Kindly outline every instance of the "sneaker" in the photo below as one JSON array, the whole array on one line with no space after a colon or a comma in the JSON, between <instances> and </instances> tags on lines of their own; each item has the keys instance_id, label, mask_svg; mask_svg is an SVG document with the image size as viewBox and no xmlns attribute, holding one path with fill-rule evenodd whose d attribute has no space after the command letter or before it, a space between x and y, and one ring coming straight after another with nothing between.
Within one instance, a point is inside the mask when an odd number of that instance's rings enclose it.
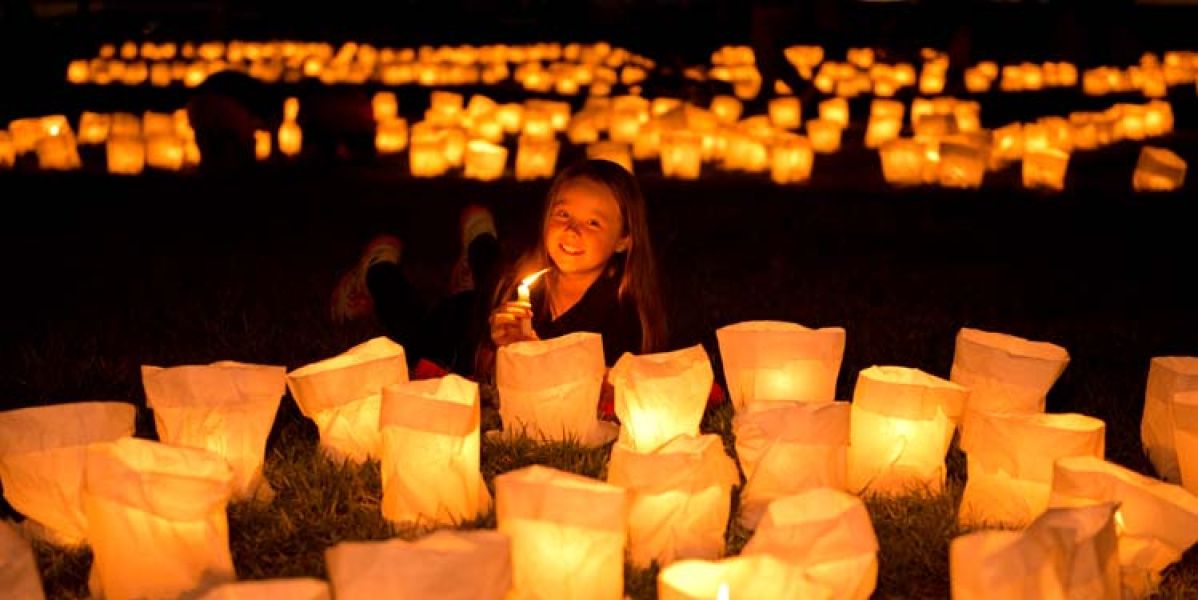
<instances>
[{"instance_id":1,"label":"sneaker","mask_svg":"<svg viewBox=\"0 0 1198 600\"><path fill-rule=\"evenodd\" d=\"M373 310L373 302L366 284L366 273L372 265L383 262L399 263L402 252L402 242L399 238L389 235L378 235L367 244L357 262L341 276L332 294L330 301L330 316L335 323L342 323L364 317Z\"/></svg>"},{"instance_id":2,"label":"sneaker","mask_svg":"<svg viewBox=\"0 0 1198 600\"><path fill-rule=\"evenodd\" d=\"M470 245L479 235L488 234L494 237L498 237L492 213L487 207L477 204L470 204L463 209L460 219L461 243L461 251L451 273L449 291L451 295L474 289L473 274L468 261L468 253Z\"/></svg>"}]
</instances>

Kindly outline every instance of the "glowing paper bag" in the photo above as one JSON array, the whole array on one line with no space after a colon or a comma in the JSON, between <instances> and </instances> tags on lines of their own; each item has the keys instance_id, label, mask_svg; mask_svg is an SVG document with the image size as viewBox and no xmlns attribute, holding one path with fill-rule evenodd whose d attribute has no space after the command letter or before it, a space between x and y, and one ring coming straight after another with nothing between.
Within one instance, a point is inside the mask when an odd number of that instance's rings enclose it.
<instances>
[{"instance_id":1,"label":"glowing paper bag","mask_svg":"<svg viewBox=\"0 0 1198 600\"><path fill-rule=\"evenodd\" d=\"M111 441L133 434L136 409L132 404L116 402L81 402L25 408L0 412L0 475L5 499L19 512L27 517L26 530L31 522L36 523L50 541L65 545L83 544L86 540L87 528L81 499L88 444Z\"/></svg>"},{"instance_id":2,"label":"glowing paper bag","mask_svg":"<svg viewBox=\"0 0 1198 600\"><path fill-rule=\"evenodd\" d=\"M738 556L714 562L695 559L678 561L659 571L657 588L659 600L703 600L729 598L788 600L829 600L834 598L832 591L814 582L804 570L769 555Z\"/></svg>"},{"instance_id":3,"label":"glowing paper bag","mask_svg":"<svg viewBox=\"0 0 1198 600\"><path fill-rule=\"evenodd\" d=\"M772 500L814 488L826 487L844 490L847 486L847 454L850 437L850 404L846 402L811 404L765 402L752 404L734 416L732 424L738 459L746 480L741 490L739 523L747 529L755 528L766 507Z\"/></svg>"},{"instance_id":4,"label":"glowing paper bag","mask_svg":"<svg viewBox=\"0 0 1198 600\"><path fill-rule=\"evenodd\" d=\"M330 585L337 600L373 600L377 598L401 598L413 600L498 600L506 597L511 588L512 575L511 544L506 534L491 530L460 531L440 530L413 542L397 539L375 542L342 542L326 550L326 563Z\"/></svg>"},{"instance_id":5,"label":"glowing paper bag","mask_svg":"<svg viewBox=\"0 0 1198 600\"><path fill-rule=\"evenodd\" d=\"M588 445L601 445L611 440L610 431L597 420L597 405L606 370L601 335L593 333L579 332L547 340L518 342L500 348L497 354L496 378L500 401L499 413L507 433L522 431L532 437L545 440L575 440Z\"/></svg>"},{"instance_id":6,"label":"glowing paper bag","mask_svg":"<svg viewBox=\"0 0 1198 600\"><path fill-rule=\"evenodd\" d=\"M747 404L756 401L784 401L822 403L834 401L836 382L843 356L846 331L840 327L811 329L795 323L772 321L747 321L719 328L716 332L725 376L734 407L739 411Z\"/></svg>"},{"instance_id":7,"label":"glowing paper bag","mask_svg":"<svg viewBox=\"0 0 1198 600\"><path fill-rule=\"evenodd\" d=\"M968 424L963 429L960 446L968 454L968 476L958 516L962 525L1001 524L1018 527L1027 525L1047 508L1055 459L1073 456L1104 457L1105 424L1102 420L1078 414L1007 414L972 412L965 417Z\"/></svg>"},{"instance_id":8,"label":"glowing paper bag","mask_svg":"<svg viewBox=\"0 0 1198 600\"><path fill-rule=\"evenodd\" d=\"M225 459L207 450L172 446L135 438L124 438L114 442L92 445L88 450L83 501L94 558L90 583L93 594L112 600L131 598L174 598L236 579L229 548L226 506L231 494L233 473Z\"/></svg>"},{"instance_id":9,"label":"glowing paper bag","mask_svg":"<svg viewBox=\"0 0 1198 600\"><path fill-rule=\"evenodd\" d=\"M385 337L378 337L358 345L335 357L307 365L287 374L287 385L303 413L315 422L319 431L322 447L333 456L359 462L377 454L379 443L379 416L382 387L408 381L407 365L403 347Z\"/></svg>"},{"instance_id":10,"label":"glowing paper bag","mask_svg":"<svg viewBox=\"0 0 1198 600\"><path fill-rule=\"evenodd\" d=\"M44 600L44 595L41 580L31 544L28 540L22 537L18 529L7 521L0 521L0 587L5 597L17 600Z\"/></svg>"},{"instance_id":11,"label":"glowing paper bag","mask_svg":"<svg viewBox=\"0 0 1198 600\"><path fill-rule=\"evenodd\" d=\"M262 475L267 440L285 387L286 367L257 365L225 361L206 365L193 365L164 368L142 365L141 372L148 406L153 409L159 438L163 443L205 449L220 455L227 460L234 473L234 494L238 497L252 497L258 494L269 495L270 490Z\"/></svg>"},{"instance_id":12,"label":"glowing paper bag","mask_svg":"<svg viewBox=\"0 0 1198 600\"><path fill-rule=\"evenodd\" d=\"M331 600L329 585L324 581L312 578L281 579L244 581L222 584L209 591L198 600Z\"/></svg>"},{"instance_id":13,"label":"glowing paper bag","mask_svg":"<svg viewBox=\"0 0 1198 600\"><path fill-rule=\"evenodd\" d=\"M1120 588L1117 535L1114 517L1117 503L1102 503L1085 507L1048 509L1023 531L988 530L957 537L950 544L950 574L952 597L956 600L980 600L992 598L1019 598L1120 600Z\"/></svg>"},{"instance_id":14,"label":"glowing paper bag","mask_svg":"<svg viewBox=\"0 0 1198 600\"><path fill-rule=\"evenodd\" d=\"M1180 559L1182 554L1198 540L1198 498L1181 487L1143 476L1119 465L1092 457L1071 457L1056 461L1049 505L1053 507L1087 506L1107 502L1117 502L1121 505L1115 516L1124 597L1142 597L1154 592L1160 582L1162 570Z\"/></svg>"},{"instance_id":15,"label":"glowing paper bag","mask_svg":"<svg viewBox=\"0 0 1198 600\"><path fill-rule=\"evenodd\" d=\"M381 470L383 491L382 513L389 521L402 522L451 524L473 519L490 508L491 499L480 472L480 409L478 384L456 375L391 385L383 389L380 425L382 432Z\"/></svg>"},{"instance_id":16,"label":"glowing paper bag","mask_svg":"<svg viewBox=\"0 0 1198 600\"><path fill-rule=\"evenodd\" d=\"M816 488L797 495L779 499L770 503L753 536L742 550L742 556L769 555L803 569L812 581L832 591L833 597L848 600L864 600L869 598L875 589L878 571L877 553L878 543L869 514L860 498L841 491L828 488Z\"/></svg>"},{"instance_id":17,"label":"glowing paper bag","mask_svg":"<svg viewBox=\"0 0 1198 600\"><path fill-rule=\"evenodd\" d=\"M1182 486L1192 493L1198 494L1198 391L1177 393L1173 395L1172 408L1174 427L1174 439L1177 450L1177 454Z\"/></svg>"},{"instance_id":18,"label":"glowing paper bag","mask_svg":"<svg viewBox=\"0 0 1198 600\"><path fill-rule=\"evenodd\" d=\"M1181 477L1175 441L1175 430L1173 414L1171 407L1174 394L1198 390L1198 357L1167 356L1153 358L1149 369L1141 427L1142 443L1145 451L1161 478L1173 483L1180 483Z\"/></svg>"},{"instance_id":19,"label":"glowing paper bag","mask_svg":"<svg viewBox=\"0 0 1198 600\"><path fill-rule=\"evenodd\" d=\"M723 555L725 532L730 512L731 488L740 481L734 462L724 453L722 439L716 434L698 436L680 436L650 453L640 453L620 442L614 445L608 467L607 482L628 490L629 505L629 546L631 563L647 569L653 561L665 565L682 558L712 559Z\"/></svg>"},{"instance_id":20,"label":"glowing paper bag","mask_svg":"<svg viewBox=\"0 0 1198 600\"><path fill-rule=\"evenodd\" d=\"M613 367L609 376L614 389L614 410L621 423L621 439L632 451L651 452L679 435L697 436L714 377L710 361L702 345L696 345L682 350L644 355L624 354Z\"/></svg>"},{"instance_id":21,"label":"glowing paper bag","mask_svg":"<svg viewBox=\"0 0 1198 600\"><path fill-rule=\"evenodd\" d=\"M1068 351L1052 343L1031 341L1010 335L962 327L958 334L950 380L970 389L968 409L989 412L1041 413L1045 411L1046 395L1070 361Z\"/></svg>"},{"instance_id":22,"label":"glowing paper bag","mask_svg":"<svg viewBox=\"0 0 1198 600\"><path fill-rule=\"evenodd\" d=\"M624 596L623 574L628 525L628 503L625 490L593 479L537 465L495 476L498 530L508 535L511 541L513 589L516 598L569 598L579 600L619 600Z\"/></svg>"},{"instance_id":23,"label":"glowing paper bag","mask_svg":"<svg viewBox=\"0 0 1198 600\"><path fill-rule=\"evenodd\" d=\"M944 482L945 470L944 462L953 433L954 424L970 392L961 386L912 368L875 366L862 371L857 380L851 411L851 437L849 449L848 475L850 489L865 492L887 494L907 493L919 487L938 494Z\"/></svg>"}]
</instances>

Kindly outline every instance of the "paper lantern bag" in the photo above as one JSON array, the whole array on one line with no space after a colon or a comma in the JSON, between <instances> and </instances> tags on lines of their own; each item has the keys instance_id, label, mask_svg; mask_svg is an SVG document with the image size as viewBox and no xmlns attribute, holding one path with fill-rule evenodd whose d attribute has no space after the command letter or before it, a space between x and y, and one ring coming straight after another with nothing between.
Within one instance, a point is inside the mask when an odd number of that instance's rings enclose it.
<instances>
[{"instance_id":1,"label":"paper lantern bag","mask_svg":"<svg viewBox=\"0 0 1198 600\"><path fill-rule=\"evenodd\" d=\"M1069 362L1068 351L1052 343L1031 341L1010 335L962 327L958 333L950 380L970 389L968 409L990 412L1012 412L1023 413L1044 412L1047 393Z\"/></svg>"},{"instance_id":2,"label":"paper lantern bag","mask_svg":"<svg viewBox=\"0 0 1198 600\"><path fill-rule=\"evenodd\" d=\"M1143 597L1154 591L1160 582L1162 570L1180 559L1182 554L1198 540L1198 499L1181 487L1143 476L1119 465L1092 457L1072 457L1058 460L1055 465L1052 489L1049 501L1050 507L1072 507L1114 502L1120 505L1115 517L1116 528L1119 538L1119 556L1124 597Z\"/></svg>"},{"instance_id":3,"label":"paper lantern bag","mask_svg":"<svg viewBox=\"0 0 1198 600\"><path fill-rule=\"evenodd\" d=\"M639 452L651 452L679 435L697 436L714 377L710 361L706 352L700 344L683 350L645 355L624 354L616 363L610 372L610 380L614 388L614 411L621 422L621 440L633 450Z\"/></svg>"},{"instance_id":4,"label":"paper lantern bag","mask_svg":"<svg viewBox=\"0 0 1198 600\"><path fill-rule=\"evenodd\" d=\"M890 494L905 493L920 488L936 493L941 489L945 475L944 461L953 435L953 424L958 418L969 392L961 386L912 368L875 366L862 371L858 377L852 405L848 471L850 489L864 492Z\"/></svg>"},{"instance_id":5,"label":"paper lantern bag","mask_svg":"<svg viewBox=\"0 0 1198 600\"><path fill-rule=\"evenodd\" d=\"M80 544L86 542L87 528L81 500L88 444L111 441L133 434L136 409L132 404L116 402L81 402L19 409L0 412L0 475L5 499L17 510L38 526L49 540L64 545Z\"/></svg>"},{"instance_id":6,"label":"paper lantern bag","mask_svg":"<svg viewBox=\"0 0 1198 600\"><path fill-rule=\"evenodd\" d=\"M968 476L958 515L962 524L1003 524L1020 527L1027 525L1047 508L1055 459L1075 456L1091 456L1103 459L1105 426L1102 420L1078 414L1007 414L972 412L965 419L969 425L962 430L961 447L968 455Z\"/></svg>"},{"instance_id":7,"label":"paper lantern bag","mask_svg":"<svg viewBox=\"0 0 1198 600\"><path fill-rule=\"evenodd\" d=\"M1102 503L1086 507L1049 509L1023 531L988 530L957 537L950 544L950 579L953 598L963 600L998 598L1082 598L1100 600L1117 600L1121 598L1119 577L1118 546L1114 517L1117 503Z\"/></svg>"},{"instance_id":8,"label":"paper lantern bag","mask_svg":"<svg viewBox=\"0 0 1198 600\"><path fill-rule=\"evenodd\" d=\"M869 513L859 498L845 492L828 488L816 488L796 495L778 499L770 503L753 536L742 550L742 556L769 555L804 569L814 582L831 590L836 598L860 600L869 599L876 586L878 567L877 556L878 544Z\"/></svg>"},{"instance_id":9,"label":"paper lantern bag","mask_svg":"<svg viewBox=\"0 0 1198 600\"><path fill-rule=\"evenodd\" d=\"M795 323L771 321L748 321L719 328L716 333L725 376L734 407L739 410L752 401L832 402L835 398L836 382L844 352L845 330L837 327L812 330Z\"/></svg>"},{"instance_id":10,"label":"paper lantern bag","mask_svg":"<svg viewBox=\"0 0 1198 600\"><path fill-rule=\"evenodd\" d=\"M0 587L6 598L17 600L44 600L44 595L41 580L32 547L29 541L22 537L18 529L7 521L0 521Z\"/></svg>"},{"instance_id":11,"label":"paper lantern bag","mask_svg":"<svg viewBox=\"0 0 1198 600\"><path fill-rule=\"evenodd\" d=\"M245 581L221 584L209 591L198 599L200 600L331 600L329 585L324 581L312 578L290 578L265 580Z\"/></svg>"},{"instance_id":12,"label":"paper lantern bag","mask_svg":"<svg viewBox=\"0 0 1198 600\"><path fill-rule=\"evenodd\" d=\"M602 428L597 419L597 405L606 370L601 335L593 333L579 332L547 340L518 342L500 348L497 354L496 378L500 401L499 411L505 430L511 433L522 431L531 437L548 440L574 439L583 443L598 445L610 440L602 439Z\"/></svg>"},{"instance_id":13,"label":"paper lantern bag","mask_svg":"<svg viewBox=\"0 0 1198 600\"><path fill-rule=\"evenodd\" d=\"M508 535L511 540L513 591L519 598L571 598L579 600L620 600L624 593L623 575L628 523L628 504L625 490L593 479L537 465L498 475L495 479L498 530Z\"/></svg>"},{"instance_id":14,"label":"paper lantern bag","mask_svg":"<svg viewBox=\"0 0 1198 600\"><path fill-rule=\"evenodd\" d=\"M491 499L480 472L480 410L478 384L456 375L391 385L383 389L380 425L382 432L381 472L383 490L382 513L390 522L402 522L451 524L473 519L489 509Z\"/></svg>"},{"instance_id":15,"label":"paper lantern bag","mask_svg":"<svg viewBox=\"0 0 1198 600\"><path fill-rule=\"evenodd\" d=\"M676 562L662 569L658 575L657 588L659 600L705 600L721 598L740 598L782 600L830 600L835 598L831 590L813 581L805 570L768 555L738 556L714 562L695 559Z\"/></svg>"},{"instance_id":16,"label":"paper lantern bag","mask_svg":"<svg viewBox=\"0 0 1198 600\"><path fill-rule=\"evenodd\" d=\"M1151 359L1145 395L1141 426L1142 443L1146 453L1161 478L1173 483L1182 482L1175 442L1175 430L1172 407L1173 395L1180 392L1198 391L1198 357L1164 356Z\"/></svg>"},{"instance_id":17,"label":"paper lantern bag","mask_svg":"<svg viewBox=\"0 0 1198 600\"><path fill-rule=\"evenodd\" d=\"M285 367L257 365L225 361L206 365L194 365L165 368L142 365L141 372L148 406L153 409L160 441L167 444L207 449L220 455L228 461L234 473L234 495L241 497L254 496L256 492L269 493L269 487L261 477L267 441L285 386Z\"/></svg>"},{"instance_id":18,"label":"paper lantern bag","mask_svg":"<svg viewBox=\"0 0 1198 600\"><path fill-rule=\"evenodd\" d=\"M1172 408L1174 427L1174 440L1177 450L1178 464L1181 477L1181 485L1191 493L1198 494L1198 390L1194 391L1177 393L1173 395Z\"/></svg>"},{"instance_id":19,"label":"paper lantern bag","mask_svg":"<svg viewBox=\"0 0 1198 600\"><path fill-rule=\"evenodd\" d=\"M401 598L413 600L498 600L506 597L511 588L512 570L510 542L506 534L491 530L460 531L440 530L413 542L397 539L375 542L343 542L329 548L325 554L329 581L337 600L373 600L377 598Z\"/></svg>"},{"instance_id":20,"label":"paper lantern bag","mask_svg":"<svg viewBox=\"0 0 1198 600\"><path fill-rule=\"evenodd\" d=\"M287 385L303 413L315 422L319 431L322 447L333 456L359 462L377 454L380 437L378 427L382 388L388 385L409 381L404 349L386 337L378 337L356 346L337 356L301 367L287 374Z\"/></svg>"},{"instance_id":21,"label":"paper lantern bag","mask_svg":"<svg viewBox=\"0 0 1198 600\"><path fill-rule=\"evenodd\" d=\"M724 537L730 512L731 488L740 481L734 462L724 452L722 440L718 435L680 436L651 453L640 453L620 442L613 446L606 481L629 491L629 546L631 563L647 569L653 561L663 566L681 558L715 559L724 553Z\"/></svg>"},{"instance_id":22,"label":"paper lantern bag","mask_svg":"<svg viewBox=\"0 0 1198 600\"><path fill-rule=\"evenodd\" d=\"M83 500L94 557L91 581L92 593L111 600L129 598L172 598L236 579L229 548L226 506L231 494L233 472L224 458L206 450L172 446L135 438L124 438L113 442L90 446L88 453Z\"/></svg>"},{"instance_id":23,"label":"paper lantern bag","mask_svg":"<svg viewBox=\"0 0 1198 600\"><path fill-rule=\"evenodd\" d=\"M774 499L799 493L812 488L826 487L847 490L847 454L850 437L850 404L846 402L833 402L821 404L767 402L750 404L733 418L732 424L738 459L746 480L741 490L739 523L748 530L755 528L767 505Z\"/></svg>"}]
</instances>

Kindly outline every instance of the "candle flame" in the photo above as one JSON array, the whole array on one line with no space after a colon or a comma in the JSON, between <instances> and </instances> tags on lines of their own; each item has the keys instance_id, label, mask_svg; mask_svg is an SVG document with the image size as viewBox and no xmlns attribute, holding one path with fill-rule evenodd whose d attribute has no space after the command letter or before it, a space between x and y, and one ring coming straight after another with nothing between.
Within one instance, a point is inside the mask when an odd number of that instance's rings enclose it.
<instances>
[{"instance_id":1,"label":"candle flame","mask_svg":"<svg viewBox=\"0 0 1198 600\"><path fill-rule=\"evenodd\" d=\"M729 592L729 588L727 583L721 583L718 592L717 596L717 600L729 600L730 597Z\"/></svg>"},{"instance_id":2,"label":"candle flame","mask_svg":"<svg viewBox=\"0 0 1198 600\"><path fill-rule=\"evenodd\" d=\"M1116 531L1118 535L1122 535L1126 529L1123 515L1121 510L1117 510L1114 515L1114 520L1116 527Z\"/></svg>"},{"instance_id":3,"label":"candle flame","mask_svg":"<svg viewBox=\"0 0 1198 600\"><path fill-rule=\"evenodd\" d=\"M526 289L530 288L541 276L549 270L549 267L538 271L531 274L526 277L521 281L520 286Z\"/></svg>"},{"instance_id":4,"label":"candle flame","mask_svg":"<svg viewBox=\"0 0 1198 600\"><path fill-rule=\"evenodd\" d=\"M49 136L58 136L60 132L60 126L56 124L49 127Z\"/></svg>"}]
</instances>

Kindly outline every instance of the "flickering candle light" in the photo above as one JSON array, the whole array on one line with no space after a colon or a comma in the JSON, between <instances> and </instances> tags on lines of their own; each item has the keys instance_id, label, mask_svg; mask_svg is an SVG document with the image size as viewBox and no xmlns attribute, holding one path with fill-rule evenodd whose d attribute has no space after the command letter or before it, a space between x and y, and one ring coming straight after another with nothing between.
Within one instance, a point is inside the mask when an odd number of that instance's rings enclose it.
<instances>
[{"instance_id":1,"label":"flickering candle light","mask_svg":"<svg viewBox=\"0 0 1198 600\"><path fill-rule=\"evenodd\" d=\"M518 286L517 292L518 302L529 304L531 312L531 286L545 273L550 269L545 268L530 275L524 278ZM522 322L522 333L527 336L532 333L531 318Z\"/></svg>"}]
</instances>

